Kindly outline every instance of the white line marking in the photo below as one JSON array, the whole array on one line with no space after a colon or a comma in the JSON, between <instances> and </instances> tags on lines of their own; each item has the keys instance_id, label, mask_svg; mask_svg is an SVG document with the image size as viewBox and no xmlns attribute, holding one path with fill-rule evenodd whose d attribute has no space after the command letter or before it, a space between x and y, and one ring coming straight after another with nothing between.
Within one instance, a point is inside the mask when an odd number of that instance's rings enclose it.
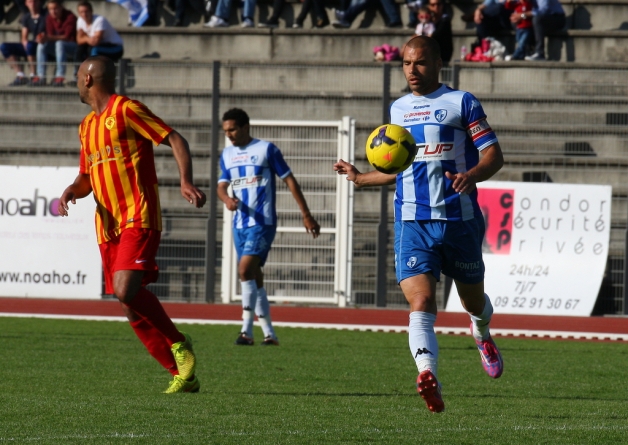
<instances>
[{"instance_id":1,"label":"white line marking","mask_svg":"<svg viewBox=\"0 0 628 445\"><path fill-rule=\"evenodd\" d=\"M491 329L492 335L507 337L550 338L572 339L628 341L628 334L620 334L608 333L538 330L500 329ZM365 331L382 332L395 332L399 333L408 332L408 326L386 325L371 325L349 324L323 323L288 322L277 321L272 323L277 326L296 328L310 328ZM7 313L0 313L0 317L58 319L96 321L112 321L123 322L127 321L126 317L120 316L101 316L79 315L51 314ZM180 324L223 325L241 325L241 320L221 320L174 318L174 322ZM438 334L469 335L469 327L443 327L437 326L434 331Z\"/></svg>"}]
</instances>

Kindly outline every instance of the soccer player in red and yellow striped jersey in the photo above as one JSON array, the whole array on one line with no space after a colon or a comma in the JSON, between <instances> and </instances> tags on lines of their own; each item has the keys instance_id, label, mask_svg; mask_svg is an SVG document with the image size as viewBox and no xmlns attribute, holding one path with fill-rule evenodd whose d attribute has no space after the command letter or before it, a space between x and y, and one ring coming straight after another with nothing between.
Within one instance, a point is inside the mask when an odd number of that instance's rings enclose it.
<instances>
[{"instance_id":1,"label":"soccer player in red and yellow striped jersey","mask_svg":"<svg viewBox=\"0 0 628 445\"><path fill-rule=\"evenodd\" d=\"M99 244L109 241L119 235L127 227L161 230L161 219L159 199L153 152L153 143L160 144L173 130L157 117L144 105L129 98L113 94L110 98L103 112L98 115L93 111L85 117L79 128L79 135L81 142L80 165L80 173L89 175L94 194L97 198L96 229Z\"/></svg>"},{"instance_id":2,"label":"soccer player in red and yellow striped jersey","mask_svg":"<svg viewBox=\"0 0 628 445\"><path fill-rule=\"evenodd\" d=\"M91 106L93 111L85 117L78 130L81 144L79 173L73 184L67 187L60 199L59 214L67 217L68 205L92 193L96 202L96 232L103 262L106 292L115 294L120 301L133 329L153 357L174 376L166 393L198 391L200 384L195 375L195 358L190 337L178 331L155 295L146 289L146 285L157 280L158 270L155 258L160 241L161 217L157 178L154 161L153 145L162 143L171 147L179 169L182 196L198 209L206 203L206 196L192 182L192 162L187 141L142 104L115 93L115 66L111 60L102 56L94 56L82 63L78 72L78 88L81 101Z\"/></svg>"}]
</instances>

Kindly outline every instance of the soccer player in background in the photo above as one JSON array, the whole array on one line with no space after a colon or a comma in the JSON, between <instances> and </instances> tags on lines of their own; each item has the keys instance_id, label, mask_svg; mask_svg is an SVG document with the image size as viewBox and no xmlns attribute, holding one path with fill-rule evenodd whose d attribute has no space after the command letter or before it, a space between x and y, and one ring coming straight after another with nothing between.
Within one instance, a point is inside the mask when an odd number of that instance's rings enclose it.
<instances>
[{"instance_id":1,"label":"soccer player in background","mask_svg":"<svg viewBox=\"0 0 628 445\"><path fill-rule=\"evenodd\" d=\"M410 168L396 175L389 175L376 171L361 173L352 165L342 160L333 165L335 170L358 187L396 184L394 205L395 215L395 264L397 280L410 306L409 346L418 369L417 389L431 411L442 412L444 407L437 375L438 344L434 329L437 311L435 291L441 272L453 278L462 302L471 319L471 331L481 356L483 367L490 377L499 378L503 371L502 357L490 335L489 324L493 310L489 297L484 292L484 264L482 258L482 245L485 229L483 217L477 202L477 183L491 178L503 166L503 155L496 136L488 124L482 106L474 96L467 92L455 90L439 83L439 73L442 67L439 46L433 38L416 35L406 43L403 50L403 68L411 93L395 101L390 107L391 123L401 125L411 132L418 146L418 153Z\"/></svg>"},{"instance_id":2,"label":"soccer player in background","mask_svg":"<svg viewBox=\"0 0 628 445\"><path fill-rule=\"evenodd\" d=\"M279 345L271 321L269 304L266 291L263 285L263 275L262 268L268 256L277 228L275 175L279 176L289 188L301 211L306 231L316 239L320 232L320 226L311 214L299 185L279 150L273 143L250 137L249 115L243 110L235 108L224 113L222 120L225 134L232 144L224 149L221 155L220 162L222 173L218 181L217 192L218 196L225 204L228 210L235 211L233 226L234 241L238 259L238 272L242 288L243 324L241 332L235 342L236 345L254 345L253 328L254 315L257 315L264 334L262 345ZM228 194L228 186L232 185L233 197Z\"/></svg>"},{"instance_id":3,"label":"soccer player in background","mask_svg":"<svg viewBox=\"0 0 628 445\"><path fill-rule=\"evenodd\" d=\"M153 146L162 143L171 147L179 170L182 196L192 205L200 209L206 202L206 195L193 184L191 155L187 141L141 103L115 93L115 67L110 58L96 55L87 59L80 65L77 78L80 99L94 110L84 118L79 128L79 136L81 144L79 173L73 184L67 187L60 198L59 215L68 216L68 204L93 193L96 204L96 232L103 263L106 293L117 295L134 331L153 357L174 376L165 393L194 392L199 390L200 384L195 374L196 361L191 338L177 329L154 294L146 289L146 285L158 279L158 267L155 259L161 236L161 214Z\"/></svg>"}]
</instances>

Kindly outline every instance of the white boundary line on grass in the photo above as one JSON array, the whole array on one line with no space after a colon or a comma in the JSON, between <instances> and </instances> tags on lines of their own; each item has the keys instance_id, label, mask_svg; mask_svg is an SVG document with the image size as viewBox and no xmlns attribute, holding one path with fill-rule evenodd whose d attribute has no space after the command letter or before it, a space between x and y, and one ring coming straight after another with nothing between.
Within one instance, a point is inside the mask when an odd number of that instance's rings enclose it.
<instances>
[{"instance_id":1,"label":"white boundary line on grass","mask_svg":"<svg viewBox=\"0 0 628 445\"><path fill-rule=\"evenodd\" d=\"M628 341L628 334L562 331L513 329L491 329L491 333L496 336L540 338L564 339L601 340ZM409 331L406 326L386 325L371 325L349 324L289 322L279 322L272 322L276 326L299 328L311 328L366 331L379 332L396 332L400 333ZM95 321L113 321L122 322L127 321L126 317L120 316L101 316L79 315L49 314L14 313L0 313L0 317L59 319ZM241 325L241 320L222 320L173 318L174 322L180 324L225 325ZM436 326L435 330L437 334L469 335L469 328L453 327L444 327Z\"/></svg>"}]
</instances>

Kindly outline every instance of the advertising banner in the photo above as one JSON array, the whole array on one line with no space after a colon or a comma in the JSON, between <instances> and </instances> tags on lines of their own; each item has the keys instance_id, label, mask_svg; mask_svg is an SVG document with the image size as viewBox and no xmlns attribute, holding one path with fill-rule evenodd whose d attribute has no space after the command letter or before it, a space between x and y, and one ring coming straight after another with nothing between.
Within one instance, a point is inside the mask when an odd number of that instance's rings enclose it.
<instances>
[{"instance_id":1,"label":"advertising banner","mask_svg":"<svg viewBox=\"0 0 628 445\"><path fill-rule=\"evenodd\" d=\"M0 296L23 297L90 298L100 298L102 291L102 271L100 255L97 244L94 226L95 203L91 195L70 206L68 217L59 217L57 209L59 198L66 187L73 182L78 173L78 167L28 167L0 166L0 248Z\"/></svg>"},{"instance_id":2,"label":"advertising banner","mask_svg":"<svg viewBox=\"0 0 628 445\"><path fill-rule=\"evenodd\" d=\"M486 223L486 233L483 246L483 257L485 265L485 291L490 297L496 313L547 315L589 316L596 301L605 270L609 246L612 186L542 183L488 182L478 184L478 198ZM456 289L452 286L446 311L463 312Z\"/></svg>"}]
</instances>

